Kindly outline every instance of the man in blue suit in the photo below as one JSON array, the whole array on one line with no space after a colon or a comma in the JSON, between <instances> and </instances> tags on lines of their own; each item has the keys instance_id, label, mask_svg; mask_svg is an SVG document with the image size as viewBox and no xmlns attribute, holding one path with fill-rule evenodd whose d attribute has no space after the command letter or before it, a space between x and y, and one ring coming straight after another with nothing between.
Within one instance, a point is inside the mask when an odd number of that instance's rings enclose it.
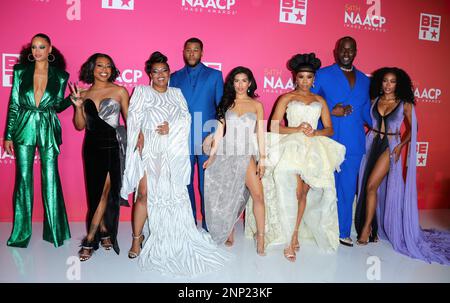
<instances>
[{"instance_id":1,"label":"man in blue suit","mask_svg":"<svg viewBox=\"0 0 450 303\"><path fill-rule=\"evenodd\" d=\"M338 40L334 52L336 63L321 69L316 73L313 91L325 98L331 111L331 117L334 133L332 138L346 147L345 161L341 164L341 171L335 175L340 236L340 243L347 246L353 246L353 242L350 236L352 220L352 208L357 188L357 177L362 157L365 151L365 141L364 122L371 126L369 88L370 80L365 74L356 69L353 65L357 52L356 41L351 37L347 36Z\"/></svg>"},{"instance_id":2,"label":"man in blue suit","mask_svg":"<svg viewBox=\"0 0 450 303\"><path fill-rule=\"evenodd\" d=\"M180 88L187 101L190 113L192 117L190 140L191 164L191 180L188 187L194 219L196 223L196 204L193 184L194 174L194 166L197 162L199 181L199 188L201 201L202 227L207 230L205 219L203 194L204 184L204 178L203 163L209 158L202 152L202 143L204 139L215 126L216 107L220 101L223 93L223 81L222 72L208 67L200 62L203 55L203 44L201 40L197 38L190 38L184 43L183 58L184 56L185 67L171 75L170 86Z\"/></svg>"}]
</instances>

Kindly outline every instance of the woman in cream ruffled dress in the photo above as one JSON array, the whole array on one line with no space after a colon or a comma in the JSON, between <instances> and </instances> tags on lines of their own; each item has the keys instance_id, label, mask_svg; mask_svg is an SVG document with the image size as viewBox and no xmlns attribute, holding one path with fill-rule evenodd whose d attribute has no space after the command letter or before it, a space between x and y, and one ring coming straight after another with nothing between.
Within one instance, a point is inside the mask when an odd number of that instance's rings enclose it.
<instances>
[{"instance_id":1,"label":"woman in cream ruffled dress","mask_svg":"<svg viewBox=\"0 0 450 303\"><path fill-rule=\"evenodd\" d=\"M315 72L321 65L321 61L312 54L296 54L289 62L289 68L293 72L296 85L296 89L280 97L276 105L271 122L271 133L267 133L267 166L263 181L266 210L266 222L265 239L266 245L275 244L285 244L284 255L289 261L295 262L296 258L296 251L300 249L299 238L313 238L319 247L327 252L336 250L339 243L339 236L334 171L339 169L339 165L343 162L345 154L345 147L329 138L333 133L329 111L325 100L321 97L310 92L314 79ZM255 221L251 211L246 211L246 236L255 234ZM322 119L323 129L317 130L318 120ZM288 123L286 127L281 122L286 113ZM247 210L252 209L252 200L247 205Z\"/></svg>"}]
</instances>

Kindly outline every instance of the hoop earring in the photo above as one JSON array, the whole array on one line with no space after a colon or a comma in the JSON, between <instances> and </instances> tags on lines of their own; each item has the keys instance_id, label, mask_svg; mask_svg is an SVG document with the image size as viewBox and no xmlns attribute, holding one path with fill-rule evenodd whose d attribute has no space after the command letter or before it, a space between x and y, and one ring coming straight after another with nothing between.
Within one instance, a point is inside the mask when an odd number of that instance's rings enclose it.
<instances>
[{"instance_id":1,"label":"hoop earring","mask_svg":"<svg viewBox=\"0 0 450 303\"><path fill-rule=\"evenodd\" d=\"M34 57L30 52L27 57L28 61L30 62L34 62L35 61ZM30 54L32 56L30 60Z\"/></svg>"},{"instance_id":2,"label":"hoop earring","mask_svg":"<svg viewBox=\"0 0 450 303\"><path fill-rule=\"evenodd\" d=\"M53 62L54 62L56 58L55 57L52 53L49 53L48 57L47 58L48 62L52 63Z\"/></svg>"}]
</instances>

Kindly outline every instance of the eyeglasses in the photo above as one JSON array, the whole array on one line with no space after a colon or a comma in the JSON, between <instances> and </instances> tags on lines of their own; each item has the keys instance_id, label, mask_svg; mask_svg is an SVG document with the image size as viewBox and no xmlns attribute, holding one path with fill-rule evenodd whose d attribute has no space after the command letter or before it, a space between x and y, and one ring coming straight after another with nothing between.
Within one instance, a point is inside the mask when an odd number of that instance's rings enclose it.
<instances>
[{"instance_id":1,"label":"eyeglasses","mask_svg":"<svg viewBox=\"0 0 450 303\"><path fill-rule=\"evenodd\" d=\"M168 68L160 68L158 69L152 69L151 72L153 74L165 73L169 71Z\"/></svg>"}]
</instances>

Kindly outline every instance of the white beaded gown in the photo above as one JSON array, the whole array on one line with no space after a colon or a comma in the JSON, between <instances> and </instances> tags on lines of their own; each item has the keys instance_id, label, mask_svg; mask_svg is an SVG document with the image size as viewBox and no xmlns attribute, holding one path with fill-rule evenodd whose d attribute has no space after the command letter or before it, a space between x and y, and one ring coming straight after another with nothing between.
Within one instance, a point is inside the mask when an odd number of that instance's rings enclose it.
<instances>
[{"instance_id":1,"label":"white beaded gown","mask_svg":"<svg viewBox=\"0 0 450 303\"><path fill-rule=\"evenodd\" d=\"M137 86L132 96L128 113L127 126L128 141L126 159L126 165L121 192L122 197L126 197L137 189L139 182L146 172L147 178L147 208L148 218L145 225L149 232L139 257L139 263L142 268L148 270L156 270L166 274L178 276L195 276L222 268L230 257L228 253L218 248L208 233L198 231L193 219L191 206L187 188L190 181L189 137L191 119L185 99L180 89L169 87L166 92L161 93L149 86ZM161 135L156 132L156 127L165 121L169 122L169 135ZM140 129L144 136L144 146L141 157L139 153L135 148Z\"/></svg>"}]
</instances>

